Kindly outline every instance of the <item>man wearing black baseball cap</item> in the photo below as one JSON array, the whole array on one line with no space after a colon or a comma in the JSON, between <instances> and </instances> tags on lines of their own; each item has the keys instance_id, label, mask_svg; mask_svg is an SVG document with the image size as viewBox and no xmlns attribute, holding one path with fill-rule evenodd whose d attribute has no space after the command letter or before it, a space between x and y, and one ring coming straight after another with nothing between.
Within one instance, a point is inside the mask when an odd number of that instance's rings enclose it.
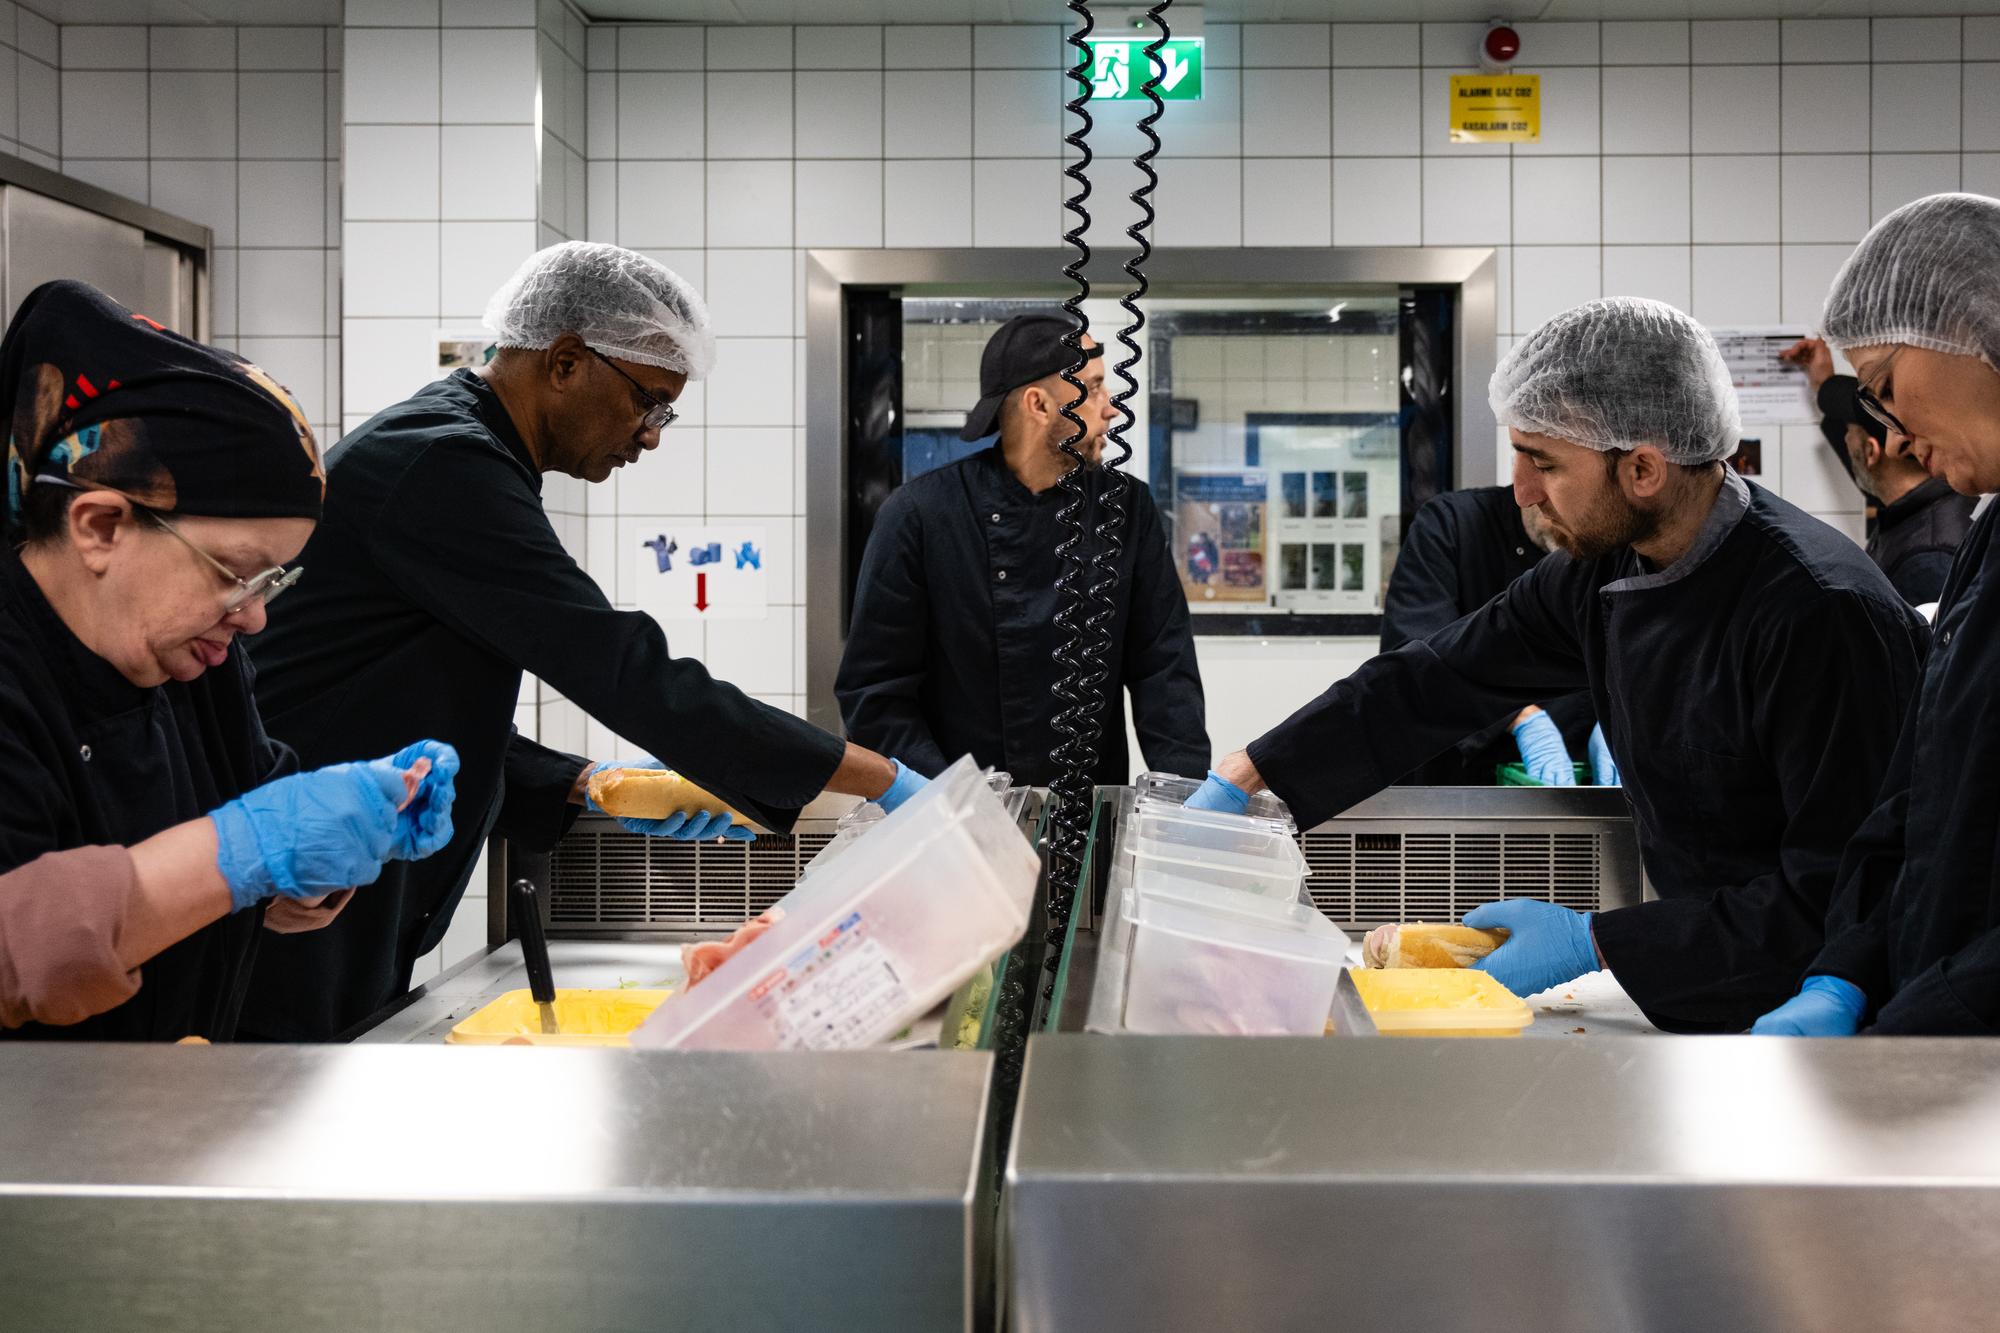
<instances>
[{"instance_id":1,"label":"man wearing black baseball cap","mask_svg":"<svg viewBox=\"0 0 2000 1333\"><path fill-rule=\"evenodd\" d=\"M1055 549L1071 532L1056 517L1069 498L1057 484L1075 463L1060 447L1076 430L1061 412L1078 395L1062 377L1078 355L1061 341L1074 325L1060 314L1027 314L1010 319L992 334L981 359L981 395L960 435L968 441L999 434L994 447L905 483L884 505L866 547L836 691L850 740L900 755L913 770L932 776L963 754L1012 774L1017 784L1047 784L1059 771L1050 754L1063 739L1052 724L1061 704L1049 686L1060 670L1053 656L1066 637L1054 622L1062 562ZM1096 782L1116 785L1131 780L1122 697L1130 691L1134 727L1148 768L1199 778L1207 772L1210 754L1188 611L1172 563L1158 509L1146 485L1134 478L1125 486L1123 539L1111 622ZM1077 449L1087 460L1086 559L1094 550L1107 476L1096 464L1115 412L1104 386L1103 349L1086 334L1081 378L1089 393L1075 411L1088 428Z\"/></svg>"},{"instance_id":2,"label":"man wearing black baseball cap","mask_svg":"<svg viewBox=\"0 0 2000 1333\"><path fill-rule=\"evenodd\" d=\"M1908 441L1862 407L1857 378L1836 373L1830 350L1819 338L1805 338L1786 351L1783 357L1805 370L1822 414L1821 431L1855 484L1872 501L1873 519L1867 539L1867 552L1902 597L1915 607L1937 603L1957 549L1970 529L1975 501L1954 491L1943 477L1931 477L1909 452Z\"/></svg>"}]
</instances>

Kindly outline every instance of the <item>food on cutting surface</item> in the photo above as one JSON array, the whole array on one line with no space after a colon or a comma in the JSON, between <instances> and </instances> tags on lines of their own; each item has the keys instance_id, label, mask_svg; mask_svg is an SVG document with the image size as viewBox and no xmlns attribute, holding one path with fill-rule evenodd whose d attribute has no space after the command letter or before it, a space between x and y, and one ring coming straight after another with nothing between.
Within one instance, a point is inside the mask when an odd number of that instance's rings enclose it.
<instances>
[{"instance_id":1,"label":"food on cutting surface","mask_svg":"<svg viewBox=\"0 0 2000 1333\"><path fill-rule=\"evenodd\" d=\"M1483 930L1459 925L1418 923L1379 926L1368 934L1364 942L1364 960L1369 968L1468 968L1504 943L1510 934L1506 929Z\"/></svg>"},{"instance_id":2,"label":"food on cutting surface","mask_svg":"<svg viewBox=\"0 0 2000 1333\"><path fill-rule=\"evenodd\" d=\"M590 776L588 786L589 799L607 814L622 818L657 820L677 814L691 814L701 811L729 813L735 823L756 827L744 814L672 770L631 768L601 769Z\"/></svg>"},{"instance_id":3,"label":"food on cutting surface","mask_svg":"<svg viewBox=\"0 0 2000 1333\"><path fill-rule=\"evenodd\" d=\"M1386 1036L1477 1037L1515 1036L1534 1021L1528 1006L1485 973L1469 969L1350 969L1350 976L1379 1033Z\"/></svg>"},{"instance_id":4,"label":"food on cutting surface","mask_svg":"<svg viewBox=\"0 0 2000 1333\"><path fill-rule=\"evenodd\" d=\"M397 807L398 812L405 810L415 799L423 781L431 771L432 763L428 757L418 757L409 768L403 771L404 797Z\"/></svg>"},{"instance_id":5,"label":"food on cutting surface","mask_svg":"<svg viewBox=\"0 0 2000 1333\"><path fill-rule=\"evenodd\" d=\"M629 1035L671 992L667 988L625 989L558 988L553 1005L559 1033L543 1033L540 1010L529 989L509 990L457 1024L445 1039L451 1044L602 1045L627 1045Z\"/></svg>"},{"instance_id":6,"label":"food on cutting surface","mask_svg":"<svg viewBox=\"0 0 2000 1333\"><path fill-rule=\"evenodd\" d=\"M699 942L683 945L681 957L686 976L686 987L691 988L707 977L718 967L764 933L785 916L783 910L774 906L739 928L724 940Z\"/></svg>"}]
</instances>

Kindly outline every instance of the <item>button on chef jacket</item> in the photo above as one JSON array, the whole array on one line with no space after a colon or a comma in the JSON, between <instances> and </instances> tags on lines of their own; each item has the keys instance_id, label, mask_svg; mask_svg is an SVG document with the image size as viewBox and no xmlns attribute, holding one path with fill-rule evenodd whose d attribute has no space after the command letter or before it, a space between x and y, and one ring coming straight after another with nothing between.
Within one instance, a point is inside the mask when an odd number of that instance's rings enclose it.
<instances>
[{"instance_id":1,"label":"button on chef jacket","mask_svg":"<svg viewBox=\"0 0 2000 1333\"><path fill-rule=\"evenodd\" d=\"M1944 591L1918 696L1907 718L1877 806L1848 848L1823 952L1810 970L1848 980L1868 994L1875 1032L1988 1036L2000 1031L2000 544L1995 541L1995 506L1988 506L1962 545Z\"/></svg>"},{"instance_id":2,"label":"button on chef jacket","mask_svg":"<svg viewBox=\"0 0 2000 1333\"><path fill-rule=\"evenodd\" d=\"M998 446L906 482L883 506L865 550L836 691L849 737L933 776L962 755L1011 774L1018 785L1046 785L1060 772L1050 755L1063 738L1052 725L1061 704L1051 688L1062 672L1053 655L1067 637L1055 624L1063 562L1054 551L1071 531L1056 520L1069 495L1059 485L1033 494L1011 473ZM1105 702L1094 783L1121 784L1131 780L1121 694L1130 690L1133 723L1148 769L1204 777L1211 759L1187 605L1174 572L1156 505L1144 482L1127 477L1123 542L1102 694ZM1103 518L1098 502L1108 474L1094 467L1085 473L1093 503L1084 516L1087 529Z\"/></svg>"},{"instance_id":3,"label":"button on chef jacket","mask_svg":"<svg viewBox=\"0 0 2000 1333\"><path fill-rule=\"evenodd\" d=\"M553 847L580 809L566 799L586 760L520 738L511 725L524 670L540 678L587 713L769 828L785 830L834 773L845 747L840 740L713 678L697 660L674 657L659 623L639 612L617 610L562 546L542 506L540 476L505 410L485 381L462 369L362 424L329 452L326 513L299 560L307 572L254 643L258 693L271 732L297 749L306 766L389 754L418 737L444 739L460 753L451 843L426 861L393 863L324 930L267 940L243 1019L245 1033L282 1040L327 1040L406 991L413 962L440 942L488 833L497 830L531 850ZM668 468L679 443L670 435L644 465Z\"/></svg>"},{"instance_id":4,"label":"button on chef jacket","mask_svg":"<svg viewBox=\"0 0 2000 1333\"><path fill-rule=\"evenodd\" d=\"M1386 589L1380 647L1385 653L1427 636L1476 610L1541 561L1546 552L1528 536L1511 486L1492 486L1442 493L1427 501L1415 514ZM1511 732L1515 709L1426 762L1403 780L1426 785L1493 785L1497 765L1520 761L1521 755ZM1580 691L1537 702L1558 726L1571 757L1584 759L1595 718L1587 692Z\"/></svg>"},{"instance_id":5,"label":"button on chef jacket","mask_svg":"<svg viewBox=\"0 0 2000 1333\"><path fill-rule=\"evenodd\" d=\"M239 639L222 664L185 683L174 681L152 688L137 687L78 640L59 618L14 552L0 547L0 871L16 869L46 852L96 845L129 846L215 809L250 789L296 770L289 750L271 741L259 720ZM122 1005L72 1025L30 1024L0 1031L0 1037L170 1042L191 1035L221 1041L234 1036L251 958L261 940L264 911L261 905L229 914L166 949L141 965L139 991Z\"/></svg>"},{"instance_id":6,"label":"button on chef jacket","mask_svg":"<svg viewBox=\"0 0 2000 1333\"><path fill-rule=\"evenodd\" d=\"M1617 979L1656 1027L1683 1032L1739 1031L1792 994L1823 943L1825 919L1844 845L1875 803L1905 707L1915 694L1927 629L1852 540L1730 471L1698 540L1676 563L1657 571L1628 549L1588 562L1553 553L1488 606L1438 633L1367 663L1248 748L1260 773L1306 828L1351 805L1499 711L1586 686L1621 771L1656 900L1594 914L1594 941Z\"/></svg>"}]
</instances>

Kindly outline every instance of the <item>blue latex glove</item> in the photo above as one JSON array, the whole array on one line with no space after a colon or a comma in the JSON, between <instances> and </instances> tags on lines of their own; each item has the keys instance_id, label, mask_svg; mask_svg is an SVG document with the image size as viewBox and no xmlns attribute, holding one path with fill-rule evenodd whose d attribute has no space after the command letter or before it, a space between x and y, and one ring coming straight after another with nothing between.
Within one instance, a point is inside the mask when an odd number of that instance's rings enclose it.
<instances>
[{"instance_id":1,"label":"blue latex glove","mask_svg":"<svg viewBox=\"0 0 2000 1333\"><path fill-rule=\"evenodd\" d=\"M458 761L455 750L438 742L422 742L391 758L341 764L283 778L254 789L210 814L218 835L218 863L237 911L269 897L313 898L341 889L373 883L387 860L428 856L451 838L449 813ZM397 811L407 796L403 770L418 753L433 760L433 768L404 812Z\"/></svg>"},{"instance_id":2,"label":"blue latex glove","mask_svg":"<svg viewBox=\"0 0 2000 1333\"><path fill-rule=\"evenodd\" d=\"M1797 995L1755 1022L1749 1030L1752 1035L1821 1037L1847 1037L1857 1033L1867 1004L1865 993L1849 982L1830 976L1819 975L1808 978Z\"/></svg>"},{"instance_id":3,"label":"blue latex glove","mask_svg":"<svg viewBox=\"0 0 2000 1333\"><path fill-rule=\"evenodd\" d=\"M1589 924L1591 915L1543 901L1519 899L1485 904L1464 915L1463 924L1482 929L1504 928L1511 932L1508 940L1475 965L1476 969L1490 974L1516 996L1526 997L1599 969Z\"/></svg>"},{"instance_id":4,"label":"blue latex glove","mask_svg":"<svg viewBox=\"0 0 2000 1333\"><path fill-rule=\"evenodd\" d=\"M1588 741L1588 754L1595 783L1599 786L1623 786L1619 769L1605 740L1600 722L1593 728Z\"/></svg>"},{"instance_id":5,"label":"blue latex glove","mask_svg":"<svg viewBox=\"0 0 2000 1333\"><path fill-rule=\"evenodd\" d=\"M1210 769L1204 782L1184 803L1185 808L1207 810L1241 815L1248 813L1250 793Z\"/></svg>"},{"instance_id":6,"label":"blue latex glove","mask_svg":"<svg viewBox=\"0 0 2000 1333\"><path fill-rule=\"evenodd\" d=\"M891 760L896 774L886 793L873 799L887 814L892 812L929 783L929 779L909 768L899 760Z\"/></svg>"},{"instance_id":7,"label":"blue latex glove","mask_svg":"<svg viewBox=\"0 0 2000 1333\"><path fill-rule=\"evenodd\" d=\"M686 841L702 841L719 838L735 841L753 841L756 835L751 829L733 824L732 816L726 811L698 811L691 814L680 812L655 820L613 816L619 824L630 831L647 836ZM588 777L599 771L618 768L664 770L667 766L657 759L615 761L595 764L585 772L584 788L586 807L594 813L605 813L588 794Z\"/></svg>"},{"instance_id":8,"label":"blue latex glove","mask_svg":"<svg viewBox=\"0 0 2000 1333\"><path fill-rule=\"evenodd\" d=\"M1512 728L1527 774L1544 786L1575 786L1574 764L1567 751L1559 728L1546 712L1539 711L1531 716L1516 723Z\"/></svg>"}]
</instances>

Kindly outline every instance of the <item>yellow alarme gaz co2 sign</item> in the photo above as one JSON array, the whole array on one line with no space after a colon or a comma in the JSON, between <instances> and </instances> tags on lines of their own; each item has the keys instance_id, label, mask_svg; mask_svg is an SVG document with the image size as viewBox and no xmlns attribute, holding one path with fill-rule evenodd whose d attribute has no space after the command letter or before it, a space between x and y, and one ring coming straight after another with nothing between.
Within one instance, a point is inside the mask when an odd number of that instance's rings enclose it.
<instances>
[{"instance_id":1,"label":"yellow alarme gaz co2 sign","mask_svg":"<svg viewBox=\"0 0 2000 1333\"><path fill-rule=\"evenodd\" d=\"M1450 80L1450 142L1457 143L1538 142L1540 125L1540 76L1533 74L1503 73L1499 74L1453 75Z\"/></svg>"}]
</instances>

